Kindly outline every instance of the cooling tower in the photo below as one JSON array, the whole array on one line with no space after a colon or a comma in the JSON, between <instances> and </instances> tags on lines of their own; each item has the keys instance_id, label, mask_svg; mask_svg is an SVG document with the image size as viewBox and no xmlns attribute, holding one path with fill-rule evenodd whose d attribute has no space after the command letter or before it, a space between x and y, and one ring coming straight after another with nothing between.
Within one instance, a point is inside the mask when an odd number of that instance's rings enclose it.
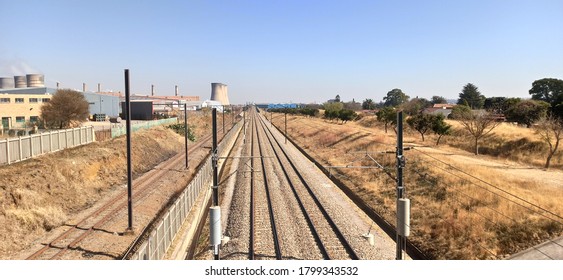
<instances>
[{"instance_id":1,"label":"cooling tower","mask_svg":"<svg viewBox=\"0 0 563 280\"><path fill-rule=\"evenodd\" d=\"M40 74L27 74L26 77L27 83L27 87L44 87L44 75Z\"/></svg>"},{"instance_id":2,"label":"cooling tower","mask_svg":"<svg viewBox=\"0 0 563 280\"><path fill-rule=\"evenodd\" d=\"M26 88L27 86L27 80L26 76L14 76L15 86L15 88Z\"/></svg>"},{"instance_id":3,"label":"cooling tower","mask_svg":"<svg viewBox=\"0 0 563 280\"><path fill-rule=\"evenodd\" d=\"M212 88L211 97L210 99L212 100L221 102L222 105L230 105L230 103L228 97L227 89L227 85L220 83L212 83L211 86Z\"/></svg>"},{"instance_id":4,"label":"cooling tower","mask_svg":"<svg viewBox=\"0 0 563 280\"><path fill-rule=\"evenodd\" d=\"M12 77L0 77L0 89L9 89L14 88L14 78Z\"/></svg>"}]
</instances>

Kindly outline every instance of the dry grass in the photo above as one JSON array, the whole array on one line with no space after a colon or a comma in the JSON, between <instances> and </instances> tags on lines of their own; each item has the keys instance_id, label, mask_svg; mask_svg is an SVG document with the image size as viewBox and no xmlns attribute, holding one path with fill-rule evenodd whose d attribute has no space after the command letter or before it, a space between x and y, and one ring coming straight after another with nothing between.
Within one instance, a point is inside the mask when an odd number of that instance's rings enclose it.
<instances>
[{"instance_id":1,"label":"dry grass","mask_svg":"<svg viewBox=\"0 0 563 280\"><path fill-rule=\"evenodd\" d=\"M441 146L445 152L430 153L423 148L407 152L407 167L405 175L407 191L406 196L410 198L412 207L411 240L435 259L492 259L501 258L532 246L553 237L563 234L562 220L512 196L514 195L539 206L563 217L563 191L560 185L546 184L534 178L518 176L521 172L543 172L544 180L553 175L555 182L562 182L560 172L555 173L536 170L507 170L503 160L496 164L495 159L484 156L474 157L468 152L458 149L451 143L456 136L448 136L451 146ZM386 135L380 125L365 117L358 122L340 126L322 120L293 117L288 122L288 132L296 141L325 166L370 166L375 164L357 151L394 151L395 135L391 129ZM346 169L331 169L332 174L338 177L391 223L395 223L395 182L379 169ZM501 126L495 136L499 139L525 137L535 139L528 129ZM395 159L393 154L374 154L375 159L395 175ZM405 140L413 143L434 146L431 140L421 144L416 132L406 132ZM484 178L484 183L470 176ZM439 160L428 157L423 153L428 153ZM459 168L468 174L456 170L452 166ZM536 157L537 152L527 151ZM530 162L524 158L521 162Z\"/></svg>"},{"instance_id":2,"label":"dry grass","mask_svg":"<svg viewBox=\"0 0 563 280\"><path fill-rule=\"evenodd\" d=\"M120 137L115 139L102 142L98 142L46 155L12 165L0 167L0 235L0 259L5 259L18 252L54 228L63 224L71 217L93 205L98 200L117 190L126 182L125 146L125 137ZM183 139L170 130L159 127L148 130L143 130L133 134L132 141L133 168L134 176L146 172L163 160L183 149Z\"/></svg>"},{"instance_id":3,"label":"dry grass","mask_svg":"<svg viewBox=\"0 0 563 280\"><path fill-rule=\"evenodd\" d=\"M543 167L549 150L548 145L541 140L532 128L527 128L507 123L503 123L498 127L493 130L493 134L485 138L480 144L480 153L486 155L508 160L519 163L531 165L537 167ZM474 150L471 141L466 140L469 137L458 122L449 120L448 123L452 125L454 131L452 136L444 137L443 143L450 146L470 152ZM552 168L563 169L563 149L559 149L552 159L551 164Z\"/></svg>"}]
</instances>

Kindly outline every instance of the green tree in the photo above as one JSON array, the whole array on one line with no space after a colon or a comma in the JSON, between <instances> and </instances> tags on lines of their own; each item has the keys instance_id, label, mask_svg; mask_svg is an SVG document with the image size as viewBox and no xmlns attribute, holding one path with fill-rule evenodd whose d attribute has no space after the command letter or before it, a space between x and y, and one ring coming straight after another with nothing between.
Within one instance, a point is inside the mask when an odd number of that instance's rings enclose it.
<instances>
[{"instance_id":1,"label":"green tree","mask_svg":"<svg viewBox=\"0 0 563 280\"><path fill-rule=\"evenodd\" d=\"M463 87L462 91L459 95L458 103L456 104L462 105L466 105L475 110L476 109L482 109L484 105L485 99L485 98L480 92L476 86L470 83L468 83Z\"/></svg>"},{"instance_id":2,"label":"green tree","mask_svg":"<svg viewBox=\"0 0 563 280\"><path fill-rule=\"evenodd\" d=\"M357 115L355 111L348 109L344 109L340 111L339 110L338 117L341 120L343 124L347 122L348 121L355 119Z\"/></svg>"},{"instance_id":3,"label":"green tree","mask_svg":"<svg viewBox=\"0 0 563 280\"><path fill-rule=\"evenodd\" d=\"M446 104L448 103L446 99L447 98L445 98L441 96L435 96L437 95L433 96L432 97L430 101L433 104Z\"/></svg>"},{"instance_id":4,"label":"green tree","mask_svg":"<svg viewBox=\"0 0 563 280\"><path fill-rule=\"evenodd\" d=\"M458 105L454 106L450 115L450 119L459 119L463 117L465 115L471 112L471 108L467 107L469 106L461 105Z\"/></svg>"},{"instance_id":5,"label":"green tree","mask_svg":"<svg viewBox=\"0 0 563 280\"><path fill-rule=\"evenodd\" d=\"M367 110L372 110L376 108L376 105L372 99L365 99L362 103L362 109Z\"/></svg>"},{"instance_id":6,"label":"green tree","mask_svg":"<svg viewBox=\"0 0 563 280\"><path fill-rule=\"evenodd\" d=\"M336 118L338 118L339 113L343 108L343 104L340 102L331 102L333 103L328 102L323 105L325 111L324 114L325 118L332 120Z\"/></svg>"},{"instance_id":7,"label":"green tree","mask_svg":"<svg viewBox=\"0 0 563 280\"><path fill-rule=\"evenodd\" d=\"M529 128L533 124L541 119L545 118L549 109L550 105L549 103L543 101L533 100L526 100L518 103L507 109L505 114L508 121L517 122L521 124L525 124Z\"/></svg>"},{"instance_id":8,"label":"green tree","mask_svg":"<svg viewBox=\"0 0 563 280\"><path fill-rule=\"evenodd\" d=\"M395 88L388 92L387 95L382 99L386 102L384 102L384 106L388 107L388 106L392 107L396 107L409 100L410 97L404 93L403 93L401 89Z\"/></svg>"},{"instance_id":9,"label":"green tree","mask_svg":"<svg viewBox=\"0 0 563 280\"><path fill-rule=\"evenodd\" d=\"M532 95L532 99L545 101L551 105L551 111L559 118L563 119L563 80L551 78L544 78L533 82L532 87L528 93Z\"/></svg>"},{"instance_id":10,"label":"green tree","mask_svg":"<svg viewBox=\"0 0 563 280\"><path fill-rule=\"evenodd\" d=\"M451 132L451 125L447 124L445 121L445 117L444 115L440 113L441 114L435 115L432 124L432 130L438 137L436 144L437 145L439 145L441 138L445 135L449 135Z\"/></svg>"},{"instance_id":11,"label":"green tree","mask_svg":"<svg viewBox=\"0 0 563 280\"><path fill-rule=\"evenodd\" d=\"M397 123L396 122L396 109L395 109L391 107L384 107L376 113L377 120L384 123L385 133L387 133L387 128L389 124Z\"/></svg>"},{"instance_id":12,"label":"green tree","mask_svg":"<svg viewBox=\"0 0 563 280\"><path fill-rule=\"evenodd\" d=\"M49 102L45 103L41 106L41 118L47 127L58 127L59 129L71 127L76 124L86 121L89 115L89 104L82 93L68 89L61 89L56 91Z\"/></svg>"},{"instance_id":13,"label":"green tree","mask_svg":"<svg viewBox=\"0 0 563 280\"><path fill-rule=\"evenodd\" d=\"M419 132L422 138L423 143L425 139L424 134L432 129L433 124L434 120L434 116L430 114L419 113L411 117L406 120L407 124L413 129Z\"/></svg>"},{"instance_id":14,"label":"green tree","mask_svg":"<svg viewBox=\"0 0 563 280\"><path fill-rule=\"evenodd\" d=\"M432 106L431 102L424 98L414 98L402 104L401 104L400 108L407 114L411 116L421 113L424 109Z\"/></svg>"},{"instance_id":15,"label":"green tree","mask_svg":"<svg viewBox=\"0 0 563 280\"><path fill-rule=\"evenodd\" d=\"M544 168L548 169L550 166L550 162L554 154L557 152L560 142L563 138L563 121L551 115L550 117L543 119L536 128L536 132L541 138L544 142L548 144L549 151Z\"/></svg>"}]
</instances>

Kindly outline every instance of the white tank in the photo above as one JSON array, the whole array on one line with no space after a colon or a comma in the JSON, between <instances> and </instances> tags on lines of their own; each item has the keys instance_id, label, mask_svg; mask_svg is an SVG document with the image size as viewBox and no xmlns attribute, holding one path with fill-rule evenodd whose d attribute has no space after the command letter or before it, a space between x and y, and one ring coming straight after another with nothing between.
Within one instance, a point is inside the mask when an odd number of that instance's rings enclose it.
<instances>
[{"instance_id":1,"label":"white tank","mask_svg":"<svg viewBox=\"0 0 563 280\"><path fill-rule=\"evenodd\" d=\"M26 88L27 86L27 80L26 76L14 76L15 89L16 88Z\"/></svg>"},{"instance_id":2,"label":"white tank","mask_svg":"<svg viewBox=\"0 0 563 280\"><path fill-rule=\"evenodd\" d=\"M0 77L0 89L9 89L14 88L14 78L12 77Z\"/></svg>"},{"instance_id":3,"label":"white tank","mask_svg":"<svg viewBox=\"0 0 563 280\"><path fill-rule=\"evenodd\" d=\"M27 87L44 87L44 75L40 74L27 74L26 77L27 83Z\"/></svg>"}]
</instances>

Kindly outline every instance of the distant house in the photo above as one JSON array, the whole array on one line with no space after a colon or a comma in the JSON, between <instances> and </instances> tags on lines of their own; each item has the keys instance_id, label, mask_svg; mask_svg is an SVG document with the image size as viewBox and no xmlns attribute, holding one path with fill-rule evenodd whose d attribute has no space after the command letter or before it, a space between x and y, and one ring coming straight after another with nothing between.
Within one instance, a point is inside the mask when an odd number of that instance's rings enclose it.
<instances>
[{"instance_id":1,"label":"distant house","mask_svg":"<svg viewBox=\"0 0 563 280\"><path fill-rule=\"evenodd\" d=\"M454 109L452 108L456 105L454 104L434 104L432 108L450 109Z\"/></svg>"},{"instance_id":2,"label":"distant house","mask_svg":"<svg viewBox=\"0 0 563 280\"><path fill-rule=\"evenodd\" d=\"M434 104L433 107L425 108L423 111L424 113L436 115L441 114L448 118L451 113L453 108L456 105L452 104Z\"/></svg>"},{"instance_id":3,"label":"distant house","mask_svg":"<svg viewBox=\"0 0 563 280\"><path fill-rule=\"evenodd\" d=\"M430 107L432 108L427 108L423 111L424 113L436 115L441 114L448 118L452 111L452 109L448 109L438 108Z\"/></svg>"}]
</instances>

